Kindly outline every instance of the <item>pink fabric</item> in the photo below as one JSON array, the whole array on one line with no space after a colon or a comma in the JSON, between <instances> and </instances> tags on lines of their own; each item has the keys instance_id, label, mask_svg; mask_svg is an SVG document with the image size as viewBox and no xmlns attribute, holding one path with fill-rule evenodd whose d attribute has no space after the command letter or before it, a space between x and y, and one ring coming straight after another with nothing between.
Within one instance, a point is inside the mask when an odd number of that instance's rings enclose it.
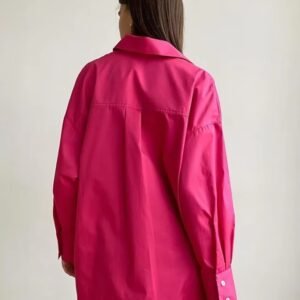
<instances>
[{"instance_id":1,"label":"pink fabric","mask_svg":"<svg viewBox=\"0 0 300 300\"><path fill-rule=\"evenodd\" d=\"M76 289L79 300L237 300L231 265L233 250L235 219L225 147L219 98L213 77L205 70L195 65L171 44L162 40L130 34L123 37L110 52L88 63L81 69L74 85L64 117L53 186L53 213L58 243L58 258L74 263Z\"/></svg>"}]
</instances>

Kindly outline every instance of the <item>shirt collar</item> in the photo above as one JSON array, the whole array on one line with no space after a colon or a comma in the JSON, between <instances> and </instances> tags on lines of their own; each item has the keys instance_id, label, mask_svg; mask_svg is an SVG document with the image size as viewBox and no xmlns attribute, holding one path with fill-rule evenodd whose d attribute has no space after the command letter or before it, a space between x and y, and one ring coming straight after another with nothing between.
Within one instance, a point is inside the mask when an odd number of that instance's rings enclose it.
<instances>
[{"instance_id":1,"label":"shirt collar","mask_svg":"<svg viewBox=\"0 0 300 300\"><path fill-rule=\"evenodd\" d=\"M146 54L180 58L190 61L187 57L168 41L155 38L147 36L143 36L131 34L127 34L113 47L113 51L120 50Z\"/></svg>"}]
</instances>

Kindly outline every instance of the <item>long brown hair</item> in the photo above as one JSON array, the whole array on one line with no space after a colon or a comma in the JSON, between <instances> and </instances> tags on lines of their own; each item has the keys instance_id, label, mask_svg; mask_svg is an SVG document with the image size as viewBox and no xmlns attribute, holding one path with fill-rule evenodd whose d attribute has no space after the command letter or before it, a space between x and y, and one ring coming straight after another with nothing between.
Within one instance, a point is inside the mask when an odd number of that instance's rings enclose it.
<instances>
[{"instance_id":1,"label":"long brown hair","mask_svg":"<svg viewBox=\"0 0 300 300\"><path fill-rule=\"evenodd\" d=\"M119 4L126 4L130 11L133 20L132 29L132 33L136 35L142 35L164 40L169 42L182 53L183 47L184 13L183 0L119 0Z\"/></svg>"}]
</instances>

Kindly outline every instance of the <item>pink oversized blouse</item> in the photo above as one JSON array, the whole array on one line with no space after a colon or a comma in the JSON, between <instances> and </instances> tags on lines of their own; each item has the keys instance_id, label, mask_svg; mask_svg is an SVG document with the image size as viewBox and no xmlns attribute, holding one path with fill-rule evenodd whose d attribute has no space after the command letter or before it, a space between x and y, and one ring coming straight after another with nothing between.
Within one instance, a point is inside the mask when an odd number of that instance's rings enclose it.
<instances>
[{"instance_id":1,"label":"pink oversized blouse","mask_svg":"<svg viewBox=\"0 0 300 300\"><path fill-rule=\"evenodd\" d=\"M169 42L145 36L129 34L123 37L110 52L85 64L80 71L73 88L63 121L53 186L53 214L58 244L58 257L74 264L77 300L237 300L231 264L233 252L235 218L223 132L220 104L214 79L206 70L195 65Z\"/></svg>"}]
</instances>

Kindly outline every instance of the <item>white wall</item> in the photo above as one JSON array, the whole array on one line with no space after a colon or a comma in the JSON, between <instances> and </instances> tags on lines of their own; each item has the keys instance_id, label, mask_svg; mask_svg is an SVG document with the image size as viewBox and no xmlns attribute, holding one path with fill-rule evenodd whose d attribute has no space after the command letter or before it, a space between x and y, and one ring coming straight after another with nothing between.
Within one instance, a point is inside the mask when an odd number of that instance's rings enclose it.
<instances>
[{"instance_id":1,"label":"white wall","mask_svg":"<svg viewBox=\"0 0 300 300\"><path fill-rule=\"evenodd\" d=\"M218 1L184 0L186 9L185 40L185 54L197 64L209 70L215 77L221 100L236 214L236 233L233 266L239 300L300 300L299 271L300 233L300 207L299 203L300 185L300 133L300 98L300 61L300 4L299 0L244 0ZM57 250L52 215L52 182L62 118L75 78L83 64L110 51L119 39L118 26L117 1L70 1L46 0L34 1L0 0L0 63L1 67L0 76L0 202L0 299L10 300L29 299L33 300L76 299L74 279L64 274L57 258Z\"/></svg>"}]
</instances>

